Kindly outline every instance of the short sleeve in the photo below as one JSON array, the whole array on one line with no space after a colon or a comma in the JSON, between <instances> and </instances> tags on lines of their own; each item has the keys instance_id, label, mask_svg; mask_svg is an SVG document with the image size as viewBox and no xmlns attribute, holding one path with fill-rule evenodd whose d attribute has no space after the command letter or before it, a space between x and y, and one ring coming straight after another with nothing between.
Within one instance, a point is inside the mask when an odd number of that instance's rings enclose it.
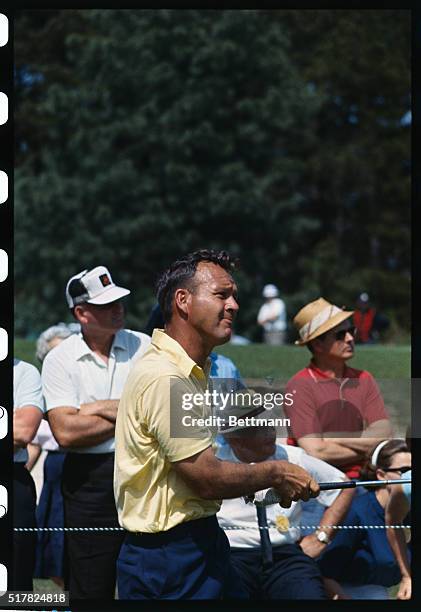
<instances>
[{"instance_id":1,"label":"short sleeve","mask_svg":"<svg viewBox=\"0 0 421 612\"><path fill-rule=\"evenodd\" d=\"M213 441L213 437L210 427L204 422L211 414L200 398L203 394L193 393L185 380L176 376L166 376L158 379L149 385L142 395L141 402L141 414L144 418L144 425L147 429L148 433L154 437L163 453L170 462L180 461L196 454L211 446Z\"/></svg>"},{"instance_id":2,"label":"short sleeve","mask_svg":"<svg viewBox=\"0 0 421 612\"><path fill-rule=\"evenodd\" d=\"M41 379L39 372L33 365L20 361L14 367L14 409L17 409L28 406L34 406L38 408L43 412L45 411L42 392Z\"/></svg>"},{"instance_id":3,"label":"short sleeve","mask_svg":"<svg viewBox=\"0 0 421 612\"><path fill-rule=\"evenodd\" d=\"M51 351L46 357L43 363L42 372L42 385L47 411L57 407L68 406L78 408L80 404L78 392L73 382L69 370L65 366L61 358L56 356L57 351Z\"/></svg>"}]
</instances>

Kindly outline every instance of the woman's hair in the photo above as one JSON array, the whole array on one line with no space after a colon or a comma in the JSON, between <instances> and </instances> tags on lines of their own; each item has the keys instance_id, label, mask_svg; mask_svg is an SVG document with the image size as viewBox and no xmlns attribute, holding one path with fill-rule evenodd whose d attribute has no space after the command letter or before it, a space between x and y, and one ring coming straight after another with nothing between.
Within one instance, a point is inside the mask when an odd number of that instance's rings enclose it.
<instances>
[{"instance_id":1,"label":"woman's hair","mask_svg":"<svg viewBox=\"0 0 421 612\"><path fill-rule=\"evenodd\" d=\"M61 323L50 327L41 333L37 340L36 345L36 356L42 363L50 348L49 343L55 338L60 338L64 339L70 336L73 332L63 323Z\"/></svg>"},{"instance_id":2,"label":"woman's hair","mask_svg":"<svg viewBox=\"0 0 421 612\"><path fill-rule=\"evenodd\" d=\"M361 480L377 480L376 470L379 469L387 470L391 466L394 454L404 452L410 452L404 439L392 439L384 444L377 453L375 452L379 444L376 444L371 450L369 454L369 458L363 466L361 470Z\"/></svg>"}]
</instances>

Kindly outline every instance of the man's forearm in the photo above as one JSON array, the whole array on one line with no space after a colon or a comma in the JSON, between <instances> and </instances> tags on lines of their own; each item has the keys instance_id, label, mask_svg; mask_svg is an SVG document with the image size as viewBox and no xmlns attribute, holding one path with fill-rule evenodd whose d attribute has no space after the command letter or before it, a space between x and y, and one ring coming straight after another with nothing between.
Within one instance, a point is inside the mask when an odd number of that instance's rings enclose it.
<instances>
[{"instance_id":1,"label":"man's forearm","mask_svg":"<svg viewBox=\"0 0 421 612\"><path fill-rule=\"evenodd\" d=\"M349 437L343 437L343 444L349 448L360 452L367 453L371 451L377 444L383 440L388 439L392 436L392 429L389 420L385 419L381 419L376 421L370 425L362 432L361 436Z\"/></svg>"},{"instance_id":2,"label":"man's forearm","mask_svg":"<svg viewBox=\"0 0 421 612\"><path fill-rule=\"evenodd\" d=\"M92 402L88 403L84 403L80 405L80 414L83 414L85 416L100 416L114 423L115 423L116 419L119 402L119 400L109 399L111 400L99 400Z\"/></svg>"},{"instance_id":3,"label":"man's forearm","mask_svg":"<svg viewBox=\"0 0 421 612\"><path fill-rule=\"evenodd\" d=\"M400 570L402 577L411 576L411 572L406 543L404 534L403 529L387 529L386 531L389 544L394 554Z\"/></svg>"},{"instance_id":4,"label":"man's forearm","mask_svg":"<svg viewBox=\"0 0 421 612\"><path fill-rule=\"evenodd\" d=\"M79 409L73 414L68 414L60 418L59 423L53 409L49 415L49 421L53 434L60 446L67 449L91 446L99 444L113 437L115 429L115 423L103 417L94 415L92 416L81 414Z\"/></svg>"},{"instance_id":5,"label":"man's forearm","mask_svg":"<svg viewBox=\"0 0 421 612\"><path fill-rule=\"evenodd\" d=\"M333 503L326 510L319 521L321 526L335 526L342 523L348 511L355 493L355 489L346 489L341 491ZM334 538L338 529L326 528L322 529L328 534L330 538Z\"/></svg>"},{"instance_id":6,"label":"man's forearm","mask_svg":"<svg viewBox=\"0 0 421 612\"><path fill-rule=\"evenodd\" d=\"M383 439L381 438L373 438L358 437L354 438L345 438L341 439L342 446L359 454L365 458L370 451Z\"/></svg>"},{"instance_id":7,"label":"man's forearm","mask_svg":"<svg viewBox=\"0 0 421 612\"><path fill-rule=\"evenodd\" d=\"M338 467L361 461L365 457L365 453L346 446L341 438L316 438L306 437L299 440L300 446L309 454Z\"/></svg>"},{"instance_id":8,"label":"man's forearm","mask_svg":"<svg viewBox=\"0 0 421 612\"><path fill-rule=\"evenodd\" d=\"M249 495L257 491L271 487L282 488L284 482L291 472L290 468L291 464L286 461L265 461L254 464L238 463L217 460L215 467L212 471L207 472L206 477L202 479L201 486L201 496L208 499L229 499Z\"/></svg>"},{"instance_id":9,"label":"man's forearm","mask_svg":"<svg viewBox=\"0 0 421 612\"><path fill-rule=\"evenodd\" d=\"M389 544L394 554L400 569L402 577L411 576L407 547L404 535L403 529L388 528L386 532ZM393 490L385 511L385 520L386 526L395 525L402 525L403 519L410 509L406 498L399 484L397 489Z\"/></svg>"},{"instance_id":10,"label":"man's forearm","mask_svg":"<svg viewBox=\"0 0 421 612\"><path fill-rule=\"evenodd\" d=\"M226 461L218 461L219 465L218 473L214 475L216 479L210 478L211 484L211 489L209 496L215 499L229 499L251 494L259 490L267 488L274 485L275 478L274 461L268 461L252 465L244 463L233 463Z\"/></svg>"}]
</instances>

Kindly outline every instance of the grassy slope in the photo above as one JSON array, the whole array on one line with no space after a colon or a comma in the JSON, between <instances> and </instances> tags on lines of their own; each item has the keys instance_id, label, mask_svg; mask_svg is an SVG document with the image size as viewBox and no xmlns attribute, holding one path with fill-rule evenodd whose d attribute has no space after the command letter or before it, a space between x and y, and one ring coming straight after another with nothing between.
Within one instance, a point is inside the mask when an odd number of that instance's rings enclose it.
<instances>
[{"instance_id":1,"label":"grassy slope","mask_svg":"<svg viewBox=\"0 0 421 612\"><path fill-rule=\"evenodd\" d=\"M255 344L247 346L226 345L218 348L219 352L233 359L244 378L261 378L270 377L278 379L287 379L308 363L310 354L306 348L289 345L281 347L273 347L260 344ZM369 370L376 378L385 379L401 379L410 377L410 347L401 345L377 345L373 346L357 346L356 355L349 363L354 367ZM39 363L35 356L35 342L27 340L15 339L15 356L39 367Z\"/></svg>"},{"instance_id":2,"label":"grassy slope","mask_svg":"<svg viewBox=\"0 0 421 612\"><path fill-rule=\"evenodd\" d=\"M257 344L250 346L241 346L225 345L217 350L223 354L233 359L243 376L255 378L273 377L283 379L287 379L309 362L310 354L306 348L292 345L277 347L266 346L262 344ZM357 346L356 355L348 364L354 367L368 370L377 378L408 378L410 374L410 346L376 345L378 346Z\"/></svg>"}]
</instances>

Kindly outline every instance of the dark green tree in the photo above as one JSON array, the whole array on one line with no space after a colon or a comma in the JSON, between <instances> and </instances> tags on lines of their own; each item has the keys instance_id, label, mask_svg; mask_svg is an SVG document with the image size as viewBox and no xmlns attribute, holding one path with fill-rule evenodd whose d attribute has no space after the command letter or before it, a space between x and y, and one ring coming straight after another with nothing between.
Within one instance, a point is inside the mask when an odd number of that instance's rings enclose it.
<instances>
[{"instance_id":1,"label":"dark green tree","mask_svg":"<svg viewBox=\"0 0 421 612\"><path fill-rule=\"evenodd\" d=\"M317 96L306 86L289 58L288 38L281 21L258 11L178 10L137 10L127 9L32 12L24 12L16 27L17 53L17 114L31 117L22 123L17 142L19 164L16 173L16 320L18 333L36 330L65 317L63 290L66 279L78 270L100 263L108 265L118 281L132 288L129 323L137 327L143 324L154 301L153 288L156 274L177 256L200 247L226 248L242 258L240 281L243 308L238 329L253 327L262 283L270 281L289 287L303 248L302 236L308 237L319 225L318 220L298 213L304 199L301 190L306 154L314 146L312 121L319 104ZM31 51L48 32L56 43L45 43L41 57Z\"/></svg>"},{"instance_id":2,"label":"dark green tree","mask_svg":"<svg viewBox=\"0 0 421 612\"><path fill-rule=\"evenodd\" d=\"M129 324L141 328L154 301L153 286L157 272L179 255L200 247L227 248L242 259L239 281L242 305L238 329L258 338L255 320L262 284L275 281L286 298L289 315L318 295L351 306L357 294L364 289L404 328L409 326L409 283L410 123L405 121L410 105L410 12L406 10L181 10L97 9L49 10L18 11L15 28L16 72L16 147L15 208L16 332L36 331L66 316L62 289L69 275L100 262L110 267L117 281L132 288Z\"/></svg>"},{"instance_id":3,"label":"dark green tree","mask_svg":"<svg viewBox=\"0 0 421 612\"><path fill-rule=\"evenodd\" d=\"M411 28L411 10L348 10L277 10L277 15L286 26L291 38L290 55L303 77L324 100L317 115L317 150L308 157L306 165L306 202L310 203L311 212L321 221L320 229L312 237L311 248L304 262L305 273L297 287L296 301L301 303L318 292L351 307L360 291L368 291L381 309L385 310L402 328L409 329L410 314L410 158Z\"/></svg>"}]
</instances>

